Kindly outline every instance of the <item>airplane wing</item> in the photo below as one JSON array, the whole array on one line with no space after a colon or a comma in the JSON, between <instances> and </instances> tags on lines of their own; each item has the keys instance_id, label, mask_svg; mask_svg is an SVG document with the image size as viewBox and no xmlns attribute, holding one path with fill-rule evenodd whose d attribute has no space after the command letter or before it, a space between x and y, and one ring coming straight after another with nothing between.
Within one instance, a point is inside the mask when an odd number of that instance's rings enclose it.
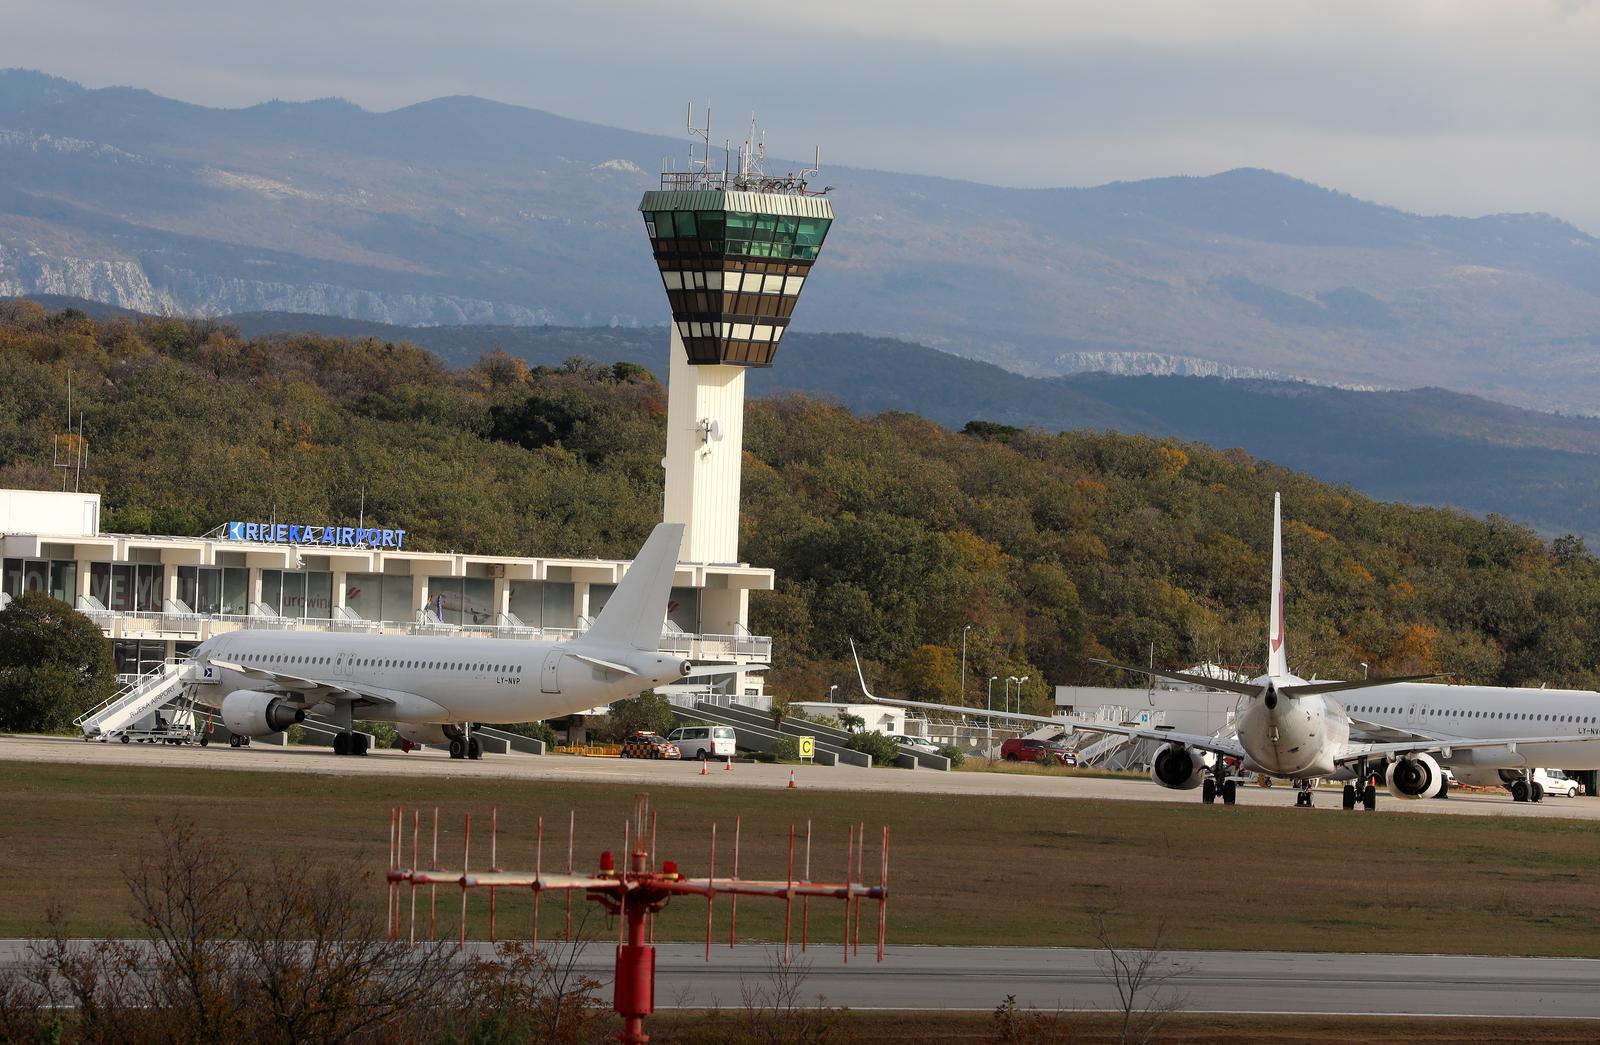
<instances>
[{"instance_id":1,"label":"airplane wing","mask_svg":"<svg viewBox=\"0 0 1600 1045\"><path fill-rule=\"evenodd\" d=\"M1504 747L1514 753L1521 746L1600 741L1600 735L1581 735L1524 738L1462 739L1424 739L1397 743L1362 745L1363 750L1353 751L1335 759L1336 764L1345 765L1364 759L1399 757L1417 754L1437 754L1448 760L1454 750L1496 747Z\"/></svg>"},{"instance_id":2,"label":"airplane wing","mask_svg":"<svg viewBox=\"0 0 1600 1045\"><path fill-rule=\"evenodd\" d=\"M1237 741L1220 739L1206 735L1188 734L1162 728L1083 723L1059 718L1010 712L995 712L980 708L922 702L876 696L867 688L858 655L856 662L862 693L869 701L895 706L996 719L1004 721L1057 727L1065 731L1080 731L1128 736L1133 739L1146 739L1169 743L1180 743L1202 750L1244 759L1245 753ZM853 657L855 653L852 640L851 645Z\"/></svg>"},{"instance_id":3,"label":"airplane wing","mask_svg":"<svg viewBox=\"0 0 1600 1045\"><path fill-rule=\"evenodd\" d=\"M300 676L272 669L212 658L210 662L216 666L268 684L294 697L296 702L311 706L328 700L371 703L396 703L395 697L388 691L380 688L341 682L332 682Z\"/></svg>"},{"instance_id":4,"label":"airplane wing","mask_svg":"<svg viewBox=\"0 0 1600 1045\"><path fill-rule=\"evenodd\" d=\"M1360 742L1373 743L1412 741L1437 741L1445 739L1437 735L1404 728L1394 725L1351 716L1352 740Z\"/></svg>"}]
</instances>

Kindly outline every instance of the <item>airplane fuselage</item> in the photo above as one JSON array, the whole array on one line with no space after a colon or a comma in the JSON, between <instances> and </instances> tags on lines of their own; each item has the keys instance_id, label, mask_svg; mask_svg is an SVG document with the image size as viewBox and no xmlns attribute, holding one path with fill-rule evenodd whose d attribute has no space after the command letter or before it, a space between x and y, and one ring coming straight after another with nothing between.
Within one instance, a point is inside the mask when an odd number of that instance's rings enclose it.
<instances>
[{"instance_id":1,"label":"airplane fuselage","mask_svg":"<svg viewBox=\"0 0 1600 1045\"><path fill-rule=\"evenodd\" d=\"M1514 751L1510 745L1459 750L1439 759L1443 765L1516 768L1540 766L1579 770L1600 769L1600 743L1577 741L1581 737L1600 735L1600 693L1579 690L1516 688L1413 683L1403 685L1375 687L1349 695L1348 713L1356 719L1462 740L1573 736L1575 742L1544 744Z\"/></svg>"},{"instance_id":2,"label":"airplane fuselage","mask_svg":"<svg viewBox=\"0 0 1600 1045\"><path fill-rule=\"evenodd\" d=\"M1236 706L1235 719L1238 739L1248 758L1246 768L1277 776L1296 778L1327 776L1336 771L1335 759L1348 748L1349 720L1337 702L1319 695L1295 697L1276 695L1274 699L1263 697L1243 697ZM1290 676L1277 681L1281 684L1293 684L1301 681Z\"/></svg>"},{"instance_id":3,"label":"airplane fuselage","mask_svg":"<svg viewBox=\"0 0 1600 1045\"><path fill-rule=\"evenodd\" d=\"M541 721L602 705L648 687L681 679L682 657L642 654L637 651L579 649L576 643L403 635L388 636L249 630L216 637L198 647L193 657L204 664L212 659L335 684L352 684L381 693L386 700L363 702L355 717L368 720L432 723ZM236 690L282 690L246 674L219 667L214 690L220 697ZM626 664L648 680L608 672L576 655L599 653Z\"/></svg>"}]
</instances>

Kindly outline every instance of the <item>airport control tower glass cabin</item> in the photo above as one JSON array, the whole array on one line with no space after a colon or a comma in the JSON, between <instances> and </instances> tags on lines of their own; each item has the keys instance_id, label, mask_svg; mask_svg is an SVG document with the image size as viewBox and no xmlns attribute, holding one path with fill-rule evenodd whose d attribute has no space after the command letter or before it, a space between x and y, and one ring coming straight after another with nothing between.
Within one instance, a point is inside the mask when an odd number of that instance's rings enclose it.
<instances>
[{"instance_id":1,"label":"airport control tower glass cabin","mask_svg":"<svg viewBox=\"0 0 1600 1045\"><path fill-rule=\"evenodd\" d=\"M707 161L691 162L691 171L663 173L660 190L645 192L640 208L672 311L664 520L685 523L684 562L736 563L745 369L772 365L802 289L819 254L833 217L829 201L806 187L808 172L772 177L762 172L762 146L745 144L736 165L713 171Z\"/></svg>"}]
</instances>

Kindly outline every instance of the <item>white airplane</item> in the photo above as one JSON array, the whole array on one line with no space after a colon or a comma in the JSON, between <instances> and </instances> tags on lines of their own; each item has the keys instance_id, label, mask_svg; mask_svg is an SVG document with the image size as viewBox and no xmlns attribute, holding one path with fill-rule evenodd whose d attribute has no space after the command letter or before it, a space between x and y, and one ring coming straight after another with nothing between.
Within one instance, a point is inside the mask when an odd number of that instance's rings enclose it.
<instances>
[{"instance_id":1,"label":"white airplane","mask_svg":"<svg viewBox=\"0 0 1600 1045\"><path fill-rule=\"evenodd\" d=\"M577 639L563 642L397 635L240 631L206 640L193 652L205 675L220 684L222 721L232 733L251 738L281 731L314 712L344 727L333 744L336 754L366 754L366 737L353 731L354 720L393 722L407 742L448 744L451 757L481 759L481 743L471 735L472 724L539 721L595 707L688 677L741 670L726 666L695 667L680 656L660 653L659 646L684 526L658 524L592 626Z\"/></svg>"},{"instance_id":2,"label":"white airplane","mask_svg":"<svg viewBox=\"0 0 1600 1045\"><path fill-rule=\"evenodd\" d=\"M1297 805L1312 806L1312 783L1318 779L1345 779L1344 809L1376 807L1375 771L1381 766L1388 789L1398 798L1434 798L1447 787L1441 763L1464 767L1452 772L1498 774L1501 768L1528 766L1522 749L1533 746L1550 755L1539 764L1562 764L1578 748L1586 749L1571 769L1600 762L1600 749L1588 743L1600 739L1600 694L1485 687L1423 686L1413 684L1439 675L1352 681L1306 681L1287 671L1279 498L1275 494L1272 574L1267 673L1245 683L1095 660L1106 666L1238 694L1235 739L1179 733L1166 728L1070 723L1051 717L983 711L985 717L1125 736L1164 743L1151 762L1151 775L1157 783L1172 789L1202 788L1203 802L1235 803L1238 779L1228 773L1228 759L1248 771L1293 781L1299 790ZM972 715L974 708L875 697L868 690L857 658L862 690L868 699L892 705ZM1358 701L1359 718L1331 695L1356 690L1372 690ZM1407 711L1411 725L1393 725ZM1447 721L1452 729L1432 728Z\"/></svg>"}]
</instances>

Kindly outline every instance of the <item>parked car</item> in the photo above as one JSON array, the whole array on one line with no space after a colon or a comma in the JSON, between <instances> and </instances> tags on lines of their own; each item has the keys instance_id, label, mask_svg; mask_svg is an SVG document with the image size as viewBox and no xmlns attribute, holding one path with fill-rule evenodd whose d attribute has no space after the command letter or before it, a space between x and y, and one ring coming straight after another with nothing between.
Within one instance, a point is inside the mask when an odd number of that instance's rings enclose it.
<instances>
[{"instance_id":1,"label":"parked car","mask_svg":"<svg viewBox=\"0 0 1600 1045\"><path fill-rule=\"evenodd\" d=\"M1542 786L1546 797L1564 797L1575 798L1581 792L1577 781L1567 776L1561 769L1534 769L1533 780Z\"/></svg>"},{"instance_id":2,"label":"parked car","mask_svg":"<svg viewBox=\"0 0 1600 1045\"><path fill-rule=\"evenodd\" d=\"M927 739L901 734L888 734L889 739L902 747L928 753L937 753L939 747Z\"/></svg>"},{"instance_id":3,"label":"parked car","mask_svg":"<svg viewBox=\"0 0 1600 1045\"><path fill-rule=\"evenodd\" d=\"M678 759L682 757L679 747L668 739L653 732L637 732L624 739L621 748L621 756L627 758Z\"/></svg>"},{"instance_id":4,"label":"parked car","mask_svg":"<svg viewBox=\"0 0 1600 1045\"><path fill-rule=\"evenodd\" d=\"M730 726L684 726L673 730L668 736L668 740L675 743L681 751L684 758L697 759L732 757L736 752L736 731Z\"/></svg>"},{"instance_id":5,"label":"parked car","mask_svg":"<svg viewBox=\"0 0 1600 1045\"><path fill-rule=\"evenodd\" d=\"M1066 766L1075 766L1077 762L1076 754L1063 743L1030 739L1012 738L1003 742L1000 753L1003 760L1010 762L1025 761Z\"/></svg>"}]
</instances>

